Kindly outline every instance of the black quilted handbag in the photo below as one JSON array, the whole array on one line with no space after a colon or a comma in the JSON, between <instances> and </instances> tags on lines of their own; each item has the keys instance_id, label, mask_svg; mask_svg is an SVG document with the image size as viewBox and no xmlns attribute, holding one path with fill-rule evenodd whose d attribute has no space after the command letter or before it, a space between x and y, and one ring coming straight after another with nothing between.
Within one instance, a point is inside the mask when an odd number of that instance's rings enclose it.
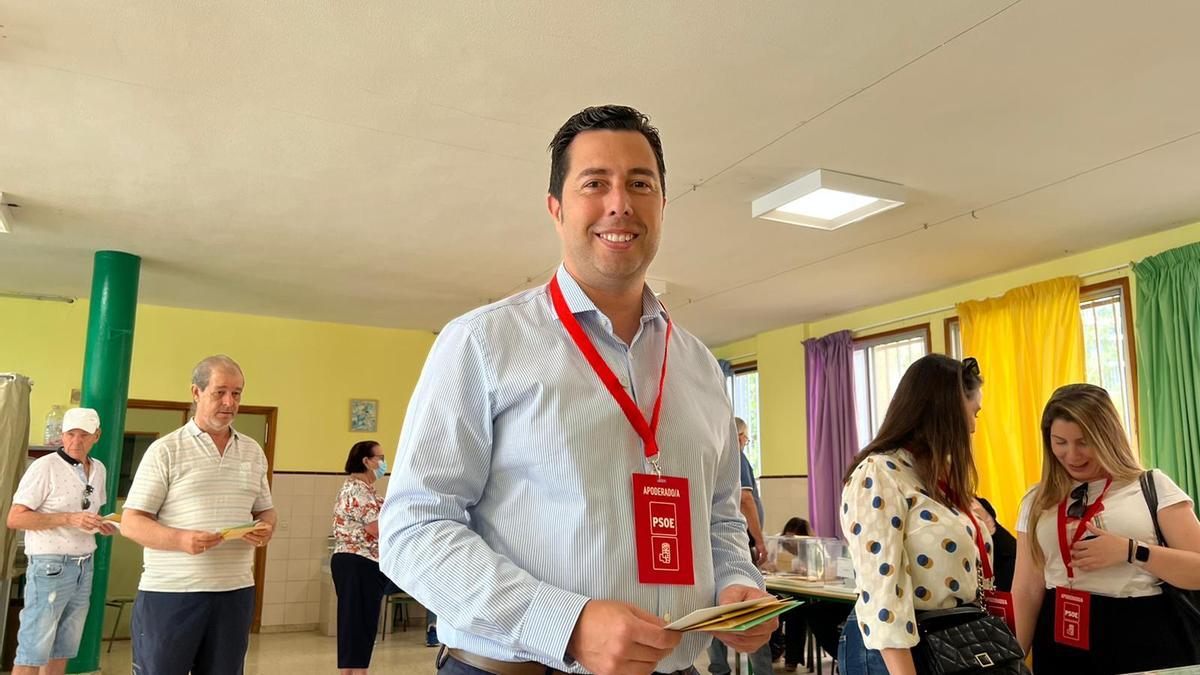
<instances>
[{"instance_id":1,"label":"black quilted handbag","mask_svg":"<svg viewBox=\"0 0 1200 675\"><path fill-rule=\"evenodd\" d=\"M917 619L920 642L911 650L919 675L982 674L1003 674L1026 675L1030 672L1024 662L1024 655L1017 640L1001 618L991 615L978 605L966 605L949 609L918 612Z\"/></svg>"}]
</instances>

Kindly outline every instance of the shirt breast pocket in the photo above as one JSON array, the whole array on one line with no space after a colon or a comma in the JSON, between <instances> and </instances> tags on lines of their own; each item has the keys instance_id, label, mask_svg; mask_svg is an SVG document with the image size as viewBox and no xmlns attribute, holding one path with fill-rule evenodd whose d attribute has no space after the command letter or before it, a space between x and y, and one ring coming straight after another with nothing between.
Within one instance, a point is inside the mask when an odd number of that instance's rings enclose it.
<instances>
[{"instance_id":1,"label":"shirt breast pocket","mask_svg":"<svg viewBox=\"0 0 1200 675\"><path fill-rule=\"evenodd\" d=\"M236 469L234 481L240 494L252 497L257 495L259 487L259 475L255 468L253 463L248 461L241 461Z\"/></svg>"}]
</instances>

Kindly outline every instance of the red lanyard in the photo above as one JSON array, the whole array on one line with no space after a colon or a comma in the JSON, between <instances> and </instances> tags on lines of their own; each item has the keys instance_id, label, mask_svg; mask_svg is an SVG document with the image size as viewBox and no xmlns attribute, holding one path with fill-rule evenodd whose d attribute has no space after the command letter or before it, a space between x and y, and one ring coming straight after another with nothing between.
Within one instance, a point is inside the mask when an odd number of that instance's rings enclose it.
<instances>
[{"instance_id":1,"label":"red lanyard","mask_svg":"<svg viewBox=\"0 0 1200 675\"><path fill-rule=\"evenodd\" d=\"M993 578L992 567L979 524L969 507L965 512L974 528L975 543L979 552L983 573L984 580L989 580ZM953 501L955 501L948 484L947 480L939 480L937 484L941 492Z\"/></svg>"},{"instance_id":2,"label":"red lanyard","mask_svg":"<svg viewBox=\"0 0 1200 675\"><path fill-rule=\"evenodd\" d=\"M1060 552L1069 578L1073 578L1073 568L1071 564L1071 547L1080 540L1086 533L1086 526L1103 508L1103 499L1112 483L1112 479L1110 477L1106 482L1101 494L1097 499L1085 512L1079 520L1079 525L1069 544L1066 537L1067 511L1067 505L1070 497L1065 498L1060 504L1058 511L1057 526Z\"/></svg>"},{"instance_id":3,"label":"red lanyard","mask_svg":"<svg viewBox=\"0 0 1200 675\"><path fill-rule=\"evenodd\" d=\"M652 458L659 454L656 434L659 424L664 385L667 372L667 354L673 325L668 317L663 359L657 397L654 406L651 420L648 425L637 405L621 385L618 379L598 352L569 308L555 276L549 283L549 289L555 312L578 348L619 406L634 429L643 441L646 458Z\"/></svg>"},{"instance_id":4,"label":"red lanyard","mask_svg":"<svg viewBox=\"0 0 1200 675\"><path fill-rule=\"evenodd\" d=\"M983 576L985 580L991 580L993 577L992 567L989 554L988 555L980 526L969 507L966 512L974 527L975 541L980 556L983 572Z\"/></svg>"}]
</instances>

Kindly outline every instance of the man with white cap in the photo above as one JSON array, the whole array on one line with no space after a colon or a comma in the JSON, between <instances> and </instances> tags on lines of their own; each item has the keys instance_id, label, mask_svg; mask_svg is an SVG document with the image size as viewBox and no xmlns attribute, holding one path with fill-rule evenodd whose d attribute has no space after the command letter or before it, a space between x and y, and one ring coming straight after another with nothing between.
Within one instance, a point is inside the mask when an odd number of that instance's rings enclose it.
<instances>
[{"instance_id":1,"label":"man with white cap","mask_svg":"<svg viewBox=\"0 0 1200 675\"><path fill-rule=\"evenodd\" d=\"M33 462L19 483L7 520L8 528L25 530L25 548L29 561L26 577L25 605L21 613L13 675L33 675L40 672L55 675L64 673L68 660L76 656L89 606L93 572L92 555L96 548L95 532L111 536L116 530L114 525L101 519L98 512L105 503L106 469L100 461L88 456L100 436L100 421L97 411L87 408L72 408L65 413L62 436L64 447Z\"/></svg>"}]
</instances>

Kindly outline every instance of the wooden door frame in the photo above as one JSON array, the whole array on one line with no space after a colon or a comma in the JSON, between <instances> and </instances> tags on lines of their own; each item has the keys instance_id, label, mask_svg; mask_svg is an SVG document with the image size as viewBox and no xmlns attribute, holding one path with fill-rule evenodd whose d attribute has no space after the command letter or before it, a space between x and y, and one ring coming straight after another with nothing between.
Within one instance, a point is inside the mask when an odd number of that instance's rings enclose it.
<instances>
[{"instance_id":1,"label":"wooden door frame","mask_svg":"<svg viewBox=\"0 0 1200 675\"><path fill-rule=\"evenodd\" d=\"M268 464L267 478L269 485L273 485L274 443L277 432L277 418L278 408L269 406L239 405L238 413L266 415L267 421L267 433L266 442L263 448ZM261 626L266 560L266 546L255 550L254 578L255 596L254 614L251 632L259 633ZM193 404L189 402L168 401L130 398L127 402L126 408L165 410L180 410L182 414L181 426L189 420Z\"/></svg>"}]
</instances>

